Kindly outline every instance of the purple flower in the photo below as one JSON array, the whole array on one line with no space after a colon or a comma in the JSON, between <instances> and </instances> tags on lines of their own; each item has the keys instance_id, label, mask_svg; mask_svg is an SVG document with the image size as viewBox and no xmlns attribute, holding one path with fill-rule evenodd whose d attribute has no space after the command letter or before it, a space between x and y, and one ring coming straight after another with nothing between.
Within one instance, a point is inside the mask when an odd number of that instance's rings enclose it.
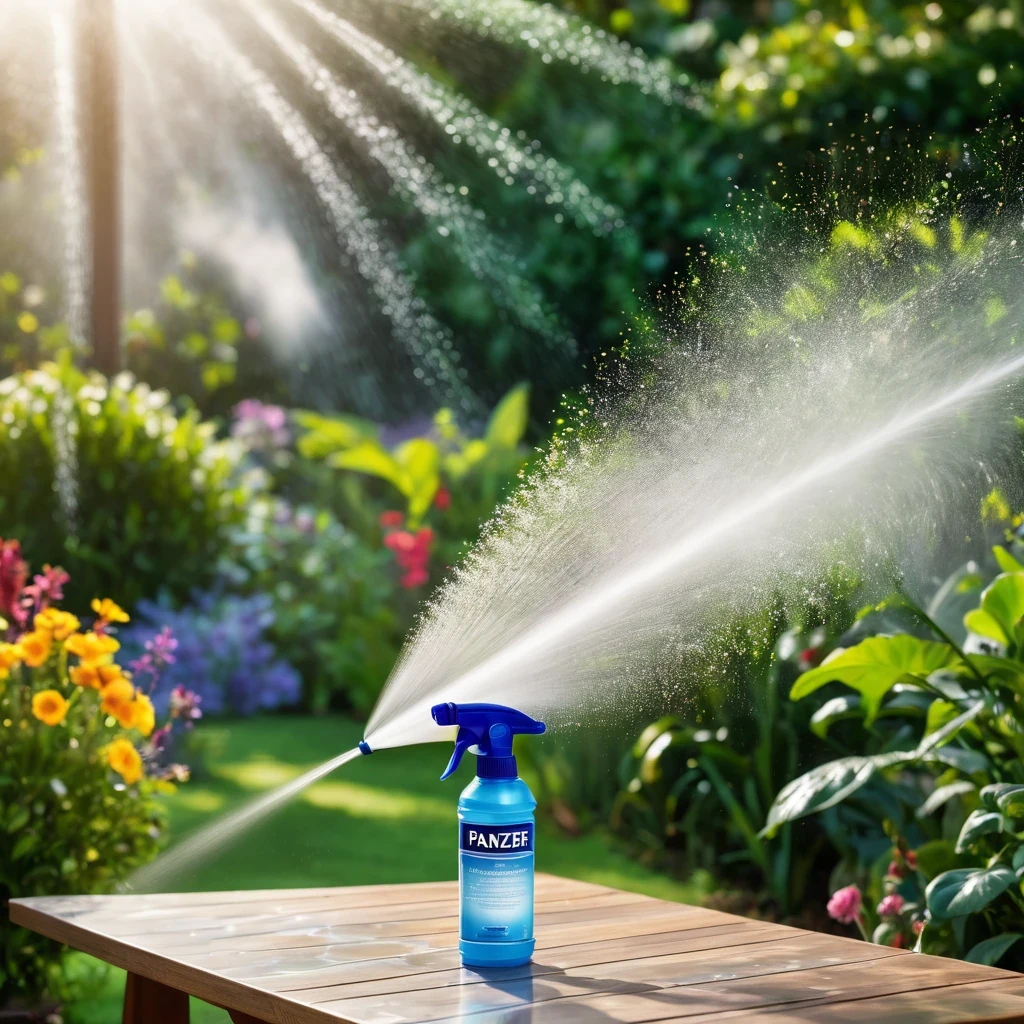
<instances>
[{"instance_id":1,"label":"purple flower","mask_svg":"<svg viewBox=\"0 0 1024 1024\"><path fill-rule=\"evenodd\" d=\"M208 593L195 595L193 604L180 610L146 601L138 604L132 625L121 632L122 656L135 667L132 657L146 665L160 660L162 666L150 697L159 711L174 714L187 725L200 716L228 713L247 715L297 703L301 692L301 679L293 667L279 657L267 634L275 622L272 597L262 593L245 598Z\"/></svg>"},{"instance_id":2,"label":"purple flower","mask_svg":"<svg viewBox=\"0 0 1024 1024\"><path fill-rule=\"evenodd\" d=\"M178 641L174 637L169 626L165 625L161 631L145 643L145 648L157 665L161 667L174 664L175 658L173 652L178 648Z\"/></svg>"},{"instance_id":3,"label":"purple flower","mask_svg":"<svg viewBox=\"0 0 1024 1024\"><path fill-rule=\"evenodd\" d=\"M284 448L290 443L290 433L287 427L287 412L280 406L265 404L255 399L245 399L234 407L234 422L232 426L232 435L243 442L251 450L263 451Z\"/></svg>"}]
</instances>

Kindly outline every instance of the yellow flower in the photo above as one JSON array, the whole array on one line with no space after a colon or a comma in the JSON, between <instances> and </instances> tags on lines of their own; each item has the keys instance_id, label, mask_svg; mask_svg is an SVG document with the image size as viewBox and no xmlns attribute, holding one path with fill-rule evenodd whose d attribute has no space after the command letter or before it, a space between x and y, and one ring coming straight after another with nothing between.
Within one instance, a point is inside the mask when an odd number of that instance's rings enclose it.
<instances>
[{"instance_id":1,"label":"yellow flower","mask_svg":"<svg viewBox=\"0 0 1024 1024\"><path fill-rule=\"evenodd\" d=\"M61 642L65 640L79 628L80 622L73 614L51 607L45 609L34 617L34 626L36 631L50 633L55 641Z\"/></svg>"},{"instance_id":2,"label":"yellow flower","mask_svg":"<svg viewBox=\"0 0 1024 1024\"><path fill-rule=\"evenodd\" d=\"M50 654L52 645L52 637L48 632L38 630L24 634L19 640L17 645L21 652L23 662L30 667L39 667L47 660Z\"/></svg>"},{"instance_id":3,"label":"yellow flower","mask_svg":"<svg viewBox=\"0 0 1024 1024\"><path fill-rule=\"evenodd\" d=\"M129 615L112 600L108 598L100 599L92 599L91 607L98 617L104 621L111 622L125 623L129 621Z\"/></svg>"},{"instance_id":4,"label":"yellow flower","mask_svg":"<svg viewBox=\"0 0 1024 1024\"><path fill-rule=\"evenodd\" d=\"M83 634L75 633L68 637L64 644L65 650L78 657L85 663L99 664L108 663L111 657L120 647L119 641L110 636L93 632Z\"/></svg>"},{"instance_id":5,"label":"yellow flower","mask_svg":"<svg viewBox=\"0 0 1024 1024\"><path fill-rule=\"evenodd\" d=\"M48 689L35 694L32 700L32 712L34 716L48 726L56 726L63 723L70 703L56 690Z\"/></svg>"},{"instance_id":6,"label":"yellow flower","mask_svg":"<svg viewBox=\"0 0 1024 1024\"><path fill-rule=\"evenodd\" d=\"M155 710L149 696L138 692L134 702L133 727L146 737L151 734L155 726Z\"/></svg>"},{"instance_id":7,"label":"yellow flower","mask_svg":"<svg viewBox=\"0 0 1024 1024\"><path fill-rule=\"evenodd\" d=\"M106 749L107 762L112 769L122 776L125 782L130 785L139 781L143 774L142 758L129 740L121 738L112 742Z\"/></svg>"},{"instance_id":8,"label":"yellow flower","mask_svg":"<svg viewBox=\"0 0 1024 1024\"><path fill-rule=\"evenodd\" d=\"M8 643L0 643L0 680L6 679L9 674L11 669L17 665L21 659L21 652L17 645Z\"/></svg>"},{"instance_id":9,"label":"yellow flower","mask_svg":"<svg viewBox=\"0 0 1024 1024\"><path fill-rule=\"evenodd\" d=\"M91 662L72 667L68 672L72 682L84 688L100 690L113 683L126 678L121 667L113 663Z\"/></svg>"},{"instance_id":10,"label":"yellow flower","mask_svg":"<svg viewBox=\"0 0 1024 1024\"><path fill-rule=\"evenodd\" d=\"M135 689L127 679L120 677L101 689L101 710L106 714L113 716L124 729L132 727L135 714L134 707Z\"/></svg>"}]
</instances>

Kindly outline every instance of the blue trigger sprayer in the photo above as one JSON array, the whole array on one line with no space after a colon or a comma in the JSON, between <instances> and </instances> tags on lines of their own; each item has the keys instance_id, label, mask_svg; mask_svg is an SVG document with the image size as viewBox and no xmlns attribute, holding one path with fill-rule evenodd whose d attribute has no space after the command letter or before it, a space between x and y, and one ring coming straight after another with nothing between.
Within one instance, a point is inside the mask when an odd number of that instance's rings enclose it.
<instances>
[{"instance_id":1,"label":"blue trigger sprayer","mask_svg":"<svg viewBox=\"0 0 1024 1024\"><path fill-rule=\"evenodd\" d=\"M529 962L534 949L534 813L537 802L525 783L519 778L512 740L516 734L542 734L546 725L510 707L483 703L441 703L432 707L432 717L438 726L458 726L455 748L441 779L451 777L467 750L477 756L477 777L464 789L459 800L460 952L464 966L516 966Z\"/></svg>"}]
</instances>

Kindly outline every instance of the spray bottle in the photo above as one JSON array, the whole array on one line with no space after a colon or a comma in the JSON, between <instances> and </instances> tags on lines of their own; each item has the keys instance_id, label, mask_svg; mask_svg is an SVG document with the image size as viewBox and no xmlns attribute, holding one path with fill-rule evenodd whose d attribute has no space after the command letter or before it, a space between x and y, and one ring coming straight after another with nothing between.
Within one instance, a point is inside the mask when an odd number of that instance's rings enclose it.
<instances>
[{"instance_id":1,"label":"spray bottle","mask_svg":"<svg viewBox=\"0 0 1024 1024\"><path fill-rule=\"evenodd\" d=\"M518 775L512 744L515 734L542 734L546 725L510 707L481 703L442 703L432 707L432 717L439 726L458 726L454 752L441 779L446 779L455 771L467 750L477 756L477 776L462 793L459 802L460 952L463 965L476 967L517 966L529 962L534 949L534 814L536 799Z\"/></svg>"}]
</instances>

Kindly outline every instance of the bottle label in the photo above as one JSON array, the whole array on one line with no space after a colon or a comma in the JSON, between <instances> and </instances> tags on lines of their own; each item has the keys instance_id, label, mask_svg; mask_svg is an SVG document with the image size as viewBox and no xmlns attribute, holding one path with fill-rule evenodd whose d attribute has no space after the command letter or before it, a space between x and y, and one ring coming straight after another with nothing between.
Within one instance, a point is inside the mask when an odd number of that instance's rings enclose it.
<instances>
[{"instance_id":1,"label":"bottle label","mask_svg":"<svg viewBox=\"0 0 1024 1024\"><path fill-rule=\"evenodd\" d=\"M512 825L487 825L461 822L460 849L465 852L500 856L509 853L533 852L534 823L530 822Z\"/></svg>"},{"instance_id":2,"label":"bottle label","mask_svg":"<svg viewBox=\"0 0 1024 1024\"><path fill-rule=\"evenodd\" d=\"M534 901L534 826L533 821L513 824L489 825L460 822L460 842L461 938L473 941L522 941L532 938Z\"/></svg>"}]
</instances>

